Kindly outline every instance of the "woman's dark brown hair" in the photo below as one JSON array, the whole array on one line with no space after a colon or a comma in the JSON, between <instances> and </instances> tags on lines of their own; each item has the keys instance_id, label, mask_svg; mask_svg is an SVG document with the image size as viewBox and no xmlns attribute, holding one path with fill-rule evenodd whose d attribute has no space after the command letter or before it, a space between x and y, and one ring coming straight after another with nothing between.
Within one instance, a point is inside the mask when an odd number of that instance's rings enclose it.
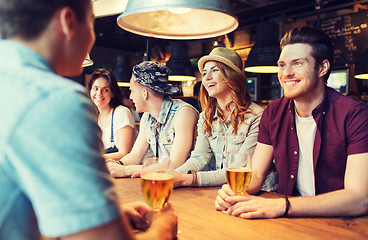
<instances>
[{"instance_id":1,"label":"woman's dark brown hair","mask_svg":"<svg viewBox=\"0 0 368 240\"><path fill-rule=\"evenodd\" d=\"M88 81L87 87L89 92L91 91L92 87L93 84L96 79L102 77L106 79L108 81L110 89L113 95L109 104L111 106L110 107L114 108L120 105L124 106L123 101L123 93L117 83L116 77L115 77L113 73L104 69L98 68L92 73L92 74Z\"/></svg>"}]
</instances>

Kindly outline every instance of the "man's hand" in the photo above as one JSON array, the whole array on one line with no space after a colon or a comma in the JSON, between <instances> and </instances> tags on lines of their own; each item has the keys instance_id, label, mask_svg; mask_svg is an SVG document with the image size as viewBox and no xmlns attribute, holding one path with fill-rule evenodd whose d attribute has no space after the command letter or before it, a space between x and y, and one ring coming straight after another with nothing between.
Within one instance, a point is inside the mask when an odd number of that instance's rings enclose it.
<instances>
[{"instance_id":1,"label":"man's hand","mask_svg":"<svg viewBox=\"0 0 368 240\"><path fill-rule=\"evenodd\" d=\"M178 220L173 208L169 203L158 212L152 212L151 208L147 204L143 202L135 202L122 205L121 208L126 215L131 224L134 229L146 230L142 232L138 232L138 239L160 239L167 240L175 239L177 232L177 228Z\"/></svg>"},{"instance_id":2,"label":"man's hand","mask_svg":"<svg viewBox=\"0 0 368 240\"><path fill-rule=\"evenodd\" d=\"M227 213L231 215L240 217L245 219L256 218L274 218L279 217L283 215L286 207L285 198L277 198L269 199L261 197L250 195L245 195L243 196L236 196L228 197L227 200L228 202L234 204L228 209Z\"/></svg>"},{"instance_id":3,"label":"man's hand","mask_svg":"<svg viewBox=\"0 0 368 240\"><path fill-rule=\"evenodd\" d=\"M258 218L275 218L283 215L286 207L284 198L279 198L269 199L251 195L247 194L243 195L236 195L226 183L221 188L217 197L215 203L216 210L222 211L226 211L230 215L237 216L245 219Z\"/></svg>"},{"instance_id":4,"label":"man's hand","mask_svg":"<svg viewBox=\"0 0 368 240\"><path fill-rule=\"evenodd\" d=\"M169 235L168 238L173 239L175 238L177 234L177 230L178 220L177 216L174 212L174 209L171 204L167 203L160 211L160 212L153 214L153 217L151 227L155 227L159 228L162 232L169 233L170 233L170 237Z\"/></svg>"},{"instance_id":5,"label":"man's hand","mask_svg":"<svg viewBox=\"0 0 368 240\"><path fill-rule=\"evenodd\" d=\"M145 203L140 201L138 202L134 202L125 204L121 206L122 211L126 214L133 228L136 229L142 230L147 228L148 226L147 215L150 210L150 207Z\"/></svg>"},{"instance_id":6,"label":"man's hand","mask_svg":"<svg viewBox=\"0 0 368 240\"><path fill-rule=\"evenodd\" d=\"M226 201L226 199L230 196L234 196L236 195L232 190L228 184L224 184L220 190L218 191L218 195L215 201L215 206L216 210L221 211L228 211L226 210L232 206L232 204L231 203Z\"/></svg>"},{"instance_id":7,"label":"man's hand","mask_svg":"<svg viewBox=\"0 0 368 240\"><path fill-rule=\"evenodd\" d=\"M138 239L154 239L171 240L176 238L177 234L177 228L178 220L173 208L169 203L158 212L150 212L151 214L146 215L150 217L149 222L151 223L149 228L145 232L141 232L136 235Z\"/></svg>"}]
</instances>

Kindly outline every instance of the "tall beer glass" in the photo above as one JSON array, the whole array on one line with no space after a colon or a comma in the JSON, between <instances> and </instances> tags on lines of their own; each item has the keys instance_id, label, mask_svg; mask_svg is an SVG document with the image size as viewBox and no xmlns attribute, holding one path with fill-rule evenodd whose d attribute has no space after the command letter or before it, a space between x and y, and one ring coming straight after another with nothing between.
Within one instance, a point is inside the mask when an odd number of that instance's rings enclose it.
<instances>
[{"instance_id":1,"label":"tall beer glass","mask_svg":"<svg viewBox=\"0 0 368 240\"><path fill-rule=\"evenodd\" d=\"M250 154L246 152L227 152L225 167L226 172L226 176L227 182L233 191L238 195L243 195L245 194L251 179L252 167L251 161Z\"/></svg>"},{"instance_id":2,"label":"tall beer glass","mask_svg":"<svg viewBox=\"0 0 368 240\"><path fill-rule=\"evenodd\" d=\"M144 197L146 201L151 207L154 211L159 211L168 201L172 191L173 191L173 177L172 173L173 169L171 160L169 159L160 160L156 157L144 159L141 172L141 178L142 190Z\"/></svg>"}]
</instances>

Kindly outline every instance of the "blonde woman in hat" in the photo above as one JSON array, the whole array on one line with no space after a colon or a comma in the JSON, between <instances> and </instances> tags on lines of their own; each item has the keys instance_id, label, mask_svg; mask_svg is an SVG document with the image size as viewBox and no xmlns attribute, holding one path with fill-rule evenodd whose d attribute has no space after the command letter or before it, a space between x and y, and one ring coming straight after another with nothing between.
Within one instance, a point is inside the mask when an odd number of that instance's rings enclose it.
<instances>
[{"instance_id":1,"label":"blonde woman in hat","mask_svg":"<svg viewBox=\"0 0 368 240\"><path fill-rule=\"evenodd\" d=\"M202 85L200 93L200 100L203 112L200 115L197 127L198 131L195 148L192 152L190 157L185 164L178 168L174 178L175 186L220 186L226 182L224 166L225 160L225 150L226 138L235 140L227 143L227 148L236 151L248 152L252 154L256 146L258 131L258 125L264 108L252 103L249 93L241 57L234 51L230 49L220 47L212 50L210 54L201 58L198 63L198 68L202 75ZM263 190L270 190L274 187L276 180L275 174L270 174L270 178L266 180Z\"/></svg>"},{"instance_id":2,"label":"blonde woman in hat","mask_svg":"<svg viewBox=\"0 0 368 240\"><path fill-rule=\"evenodd\" d=\"M136 141L133 146L132 151L124 157L118 161L108 160L107 165L110 172L113 177L124 177L139 174L141 167L141 163L150 148L154 155L161 159L171 158L174 168L181 166L187 159L192 148L196 124L198 120L198 113L196 109L184 101L172 99L168 96L175 93L180 90L168 83L168 68L163 64L147 61L134 66L132 76L130 82L131 98L135 105L137 112L144 113L140 122L140 130Z\"/></svg>"}]
</instances>

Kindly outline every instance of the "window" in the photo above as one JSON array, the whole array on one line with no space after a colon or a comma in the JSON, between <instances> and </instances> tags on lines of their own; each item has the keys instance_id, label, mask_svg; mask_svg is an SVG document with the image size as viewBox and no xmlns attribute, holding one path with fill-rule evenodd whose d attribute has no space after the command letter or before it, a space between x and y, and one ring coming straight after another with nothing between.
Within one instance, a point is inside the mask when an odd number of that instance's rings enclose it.
<instances>
[{"instance_id":1,"label":"window","mask_svg":"<svg viewBox=\"0 0 368 240\"><path fill-rule=\"evenodd\" d=\"M349 69L347 68L345 69L338 69L332 70L330 75L327 81L327 86L328 86L336 90L345 95L348 93L349 89Z\"/></svg>"}]
</instances>

